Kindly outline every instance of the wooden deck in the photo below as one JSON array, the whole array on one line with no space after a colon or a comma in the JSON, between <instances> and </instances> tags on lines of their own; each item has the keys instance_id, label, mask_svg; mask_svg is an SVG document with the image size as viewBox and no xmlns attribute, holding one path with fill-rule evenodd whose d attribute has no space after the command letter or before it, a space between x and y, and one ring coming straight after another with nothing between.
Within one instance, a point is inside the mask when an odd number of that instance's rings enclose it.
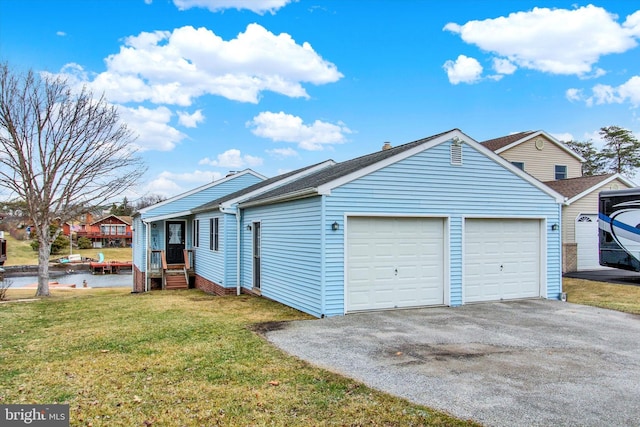
<instances>
[{"instance_id":1,"label":"wooden deck","mask_svg":"<svg viewBox=\"0 0 640 427\"><path fill-rule=\"evenodd\" d=\"M132 270L132 262L108 261L110 262L90 262L90 269L93 274L99 273L102 274L118 274L122 270Z\"/></svg>"}]
</instances>

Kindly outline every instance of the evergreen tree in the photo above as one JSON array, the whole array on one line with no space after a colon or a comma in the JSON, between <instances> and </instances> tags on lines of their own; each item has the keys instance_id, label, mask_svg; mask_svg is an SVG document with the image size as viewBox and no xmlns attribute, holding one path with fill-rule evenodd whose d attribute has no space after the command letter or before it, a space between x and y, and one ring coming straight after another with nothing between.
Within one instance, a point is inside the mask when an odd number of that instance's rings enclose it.
<instances>
[{"instance_id":1,"label":"evergreen tree","mask_svg":"<svg viewBox=\"0 0 640 427\"><path fill-rule=\"evenodd\" d=\"M601 127L600 134L606 142L606 143L600 154L603 160L606 170L631 176L635 175L635 169L640 167L640 142L629 130L616 126Z\"/></svg>"},{"instance_id":2,"label":"evergreen tree","mask_svg":"<svg viewBox=\"0 0 640 427\"><path fill-rule=\"evenodd\" d=\"M582 165L582 172L583 176L591 176L600 175L606 173L605 162L601 154L594 145L592 141L567 141L565 144L574 151L582 156L586 160Z\"/></svg>"}]
</instances>

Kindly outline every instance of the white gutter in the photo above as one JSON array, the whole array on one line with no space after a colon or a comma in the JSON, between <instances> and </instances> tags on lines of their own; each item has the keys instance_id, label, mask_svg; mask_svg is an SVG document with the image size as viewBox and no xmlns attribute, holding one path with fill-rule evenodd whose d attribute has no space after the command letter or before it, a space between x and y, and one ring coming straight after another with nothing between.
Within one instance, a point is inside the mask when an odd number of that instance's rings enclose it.
<instances>
[{"instance_id":1,"label":"white gutter","mask_svg":"<svg viewBox=\"0 0 640 427\"><path fill-rule=\"evenodd\" d=\"M241 211L239 208L223 207L221 204L218 208L221 213L230 214L234 214L236 218L236 284L236 292L237 296L241 295L241 270L240 266L241 246Z\"/></svg>"},{"instance_id":2,"label":"white gutter","mask_svg":"<svg viewBox=\"0 0 640 427\"><path fill-rule=\"evenodd\" d=\"M241 257L241 210L237 209L235 213L237 226L236 235L236 270L237 279L236 280L236 292L237 296L241 295Z\"/></svg>"}]
</instances>

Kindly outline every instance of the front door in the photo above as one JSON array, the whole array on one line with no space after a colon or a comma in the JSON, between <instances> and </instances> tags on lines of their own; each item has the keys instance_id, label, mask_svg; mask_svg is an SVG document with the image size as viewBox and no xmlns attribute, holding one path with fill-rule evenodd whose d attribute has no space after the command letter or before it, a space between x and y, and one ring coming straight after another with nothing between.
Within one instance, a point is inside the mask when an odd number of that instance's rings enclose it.
<instances>
[{"instance_id":1,"label":"front door","mask_svg":"<svg viewBox=\"0 0 640 427\"><path fill-rule=\"evenodd\" d=\"M261 284L261 222L254 222L253 225L253 287L260 290Z\"/></svg>"},{"instance_id":2,"label":"front door","mask_svg":"<svg viewBox=\"0 0 640 427\"><path fill-rule=\"evenodd\" d=\"M184 256L183 251L185 248L185 222L181 221L168 221L166 224L166 259L168 264L180 264L184 263Z\"/></svg>"}]
</instances>

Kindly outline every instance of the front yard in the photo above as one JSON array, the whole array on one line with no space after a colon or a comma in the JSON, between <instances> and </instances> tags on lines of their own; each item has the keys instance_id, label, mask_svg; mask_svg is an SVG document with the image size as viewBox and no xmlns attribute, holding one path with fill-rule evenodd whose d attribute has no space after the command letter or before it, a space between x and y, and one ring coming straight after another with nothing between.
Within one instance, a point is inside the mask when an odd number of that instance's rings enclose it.
<instances>
[{"instance_id":1,"label":"front yard","mask_svg":"<svg viewBox=\"0 0 640 427\"><path fill-rule=\"evenodd\" d=\"M54 290L52 298L31 302L0 303L0 321L3 326L0 344L0 403L70 403L71 425L103 426L141 426L338 425L416 426L420 425L475 425L371 389L355 381L311 366L278 350L252 331L254 324L309 318L296 310L256 297L215 297L196 291L166 291L135 295L127 289L80 289L71 291ZM9 290L9 298L32 297L32 291Z\"/></svg>"}]
</instances>

